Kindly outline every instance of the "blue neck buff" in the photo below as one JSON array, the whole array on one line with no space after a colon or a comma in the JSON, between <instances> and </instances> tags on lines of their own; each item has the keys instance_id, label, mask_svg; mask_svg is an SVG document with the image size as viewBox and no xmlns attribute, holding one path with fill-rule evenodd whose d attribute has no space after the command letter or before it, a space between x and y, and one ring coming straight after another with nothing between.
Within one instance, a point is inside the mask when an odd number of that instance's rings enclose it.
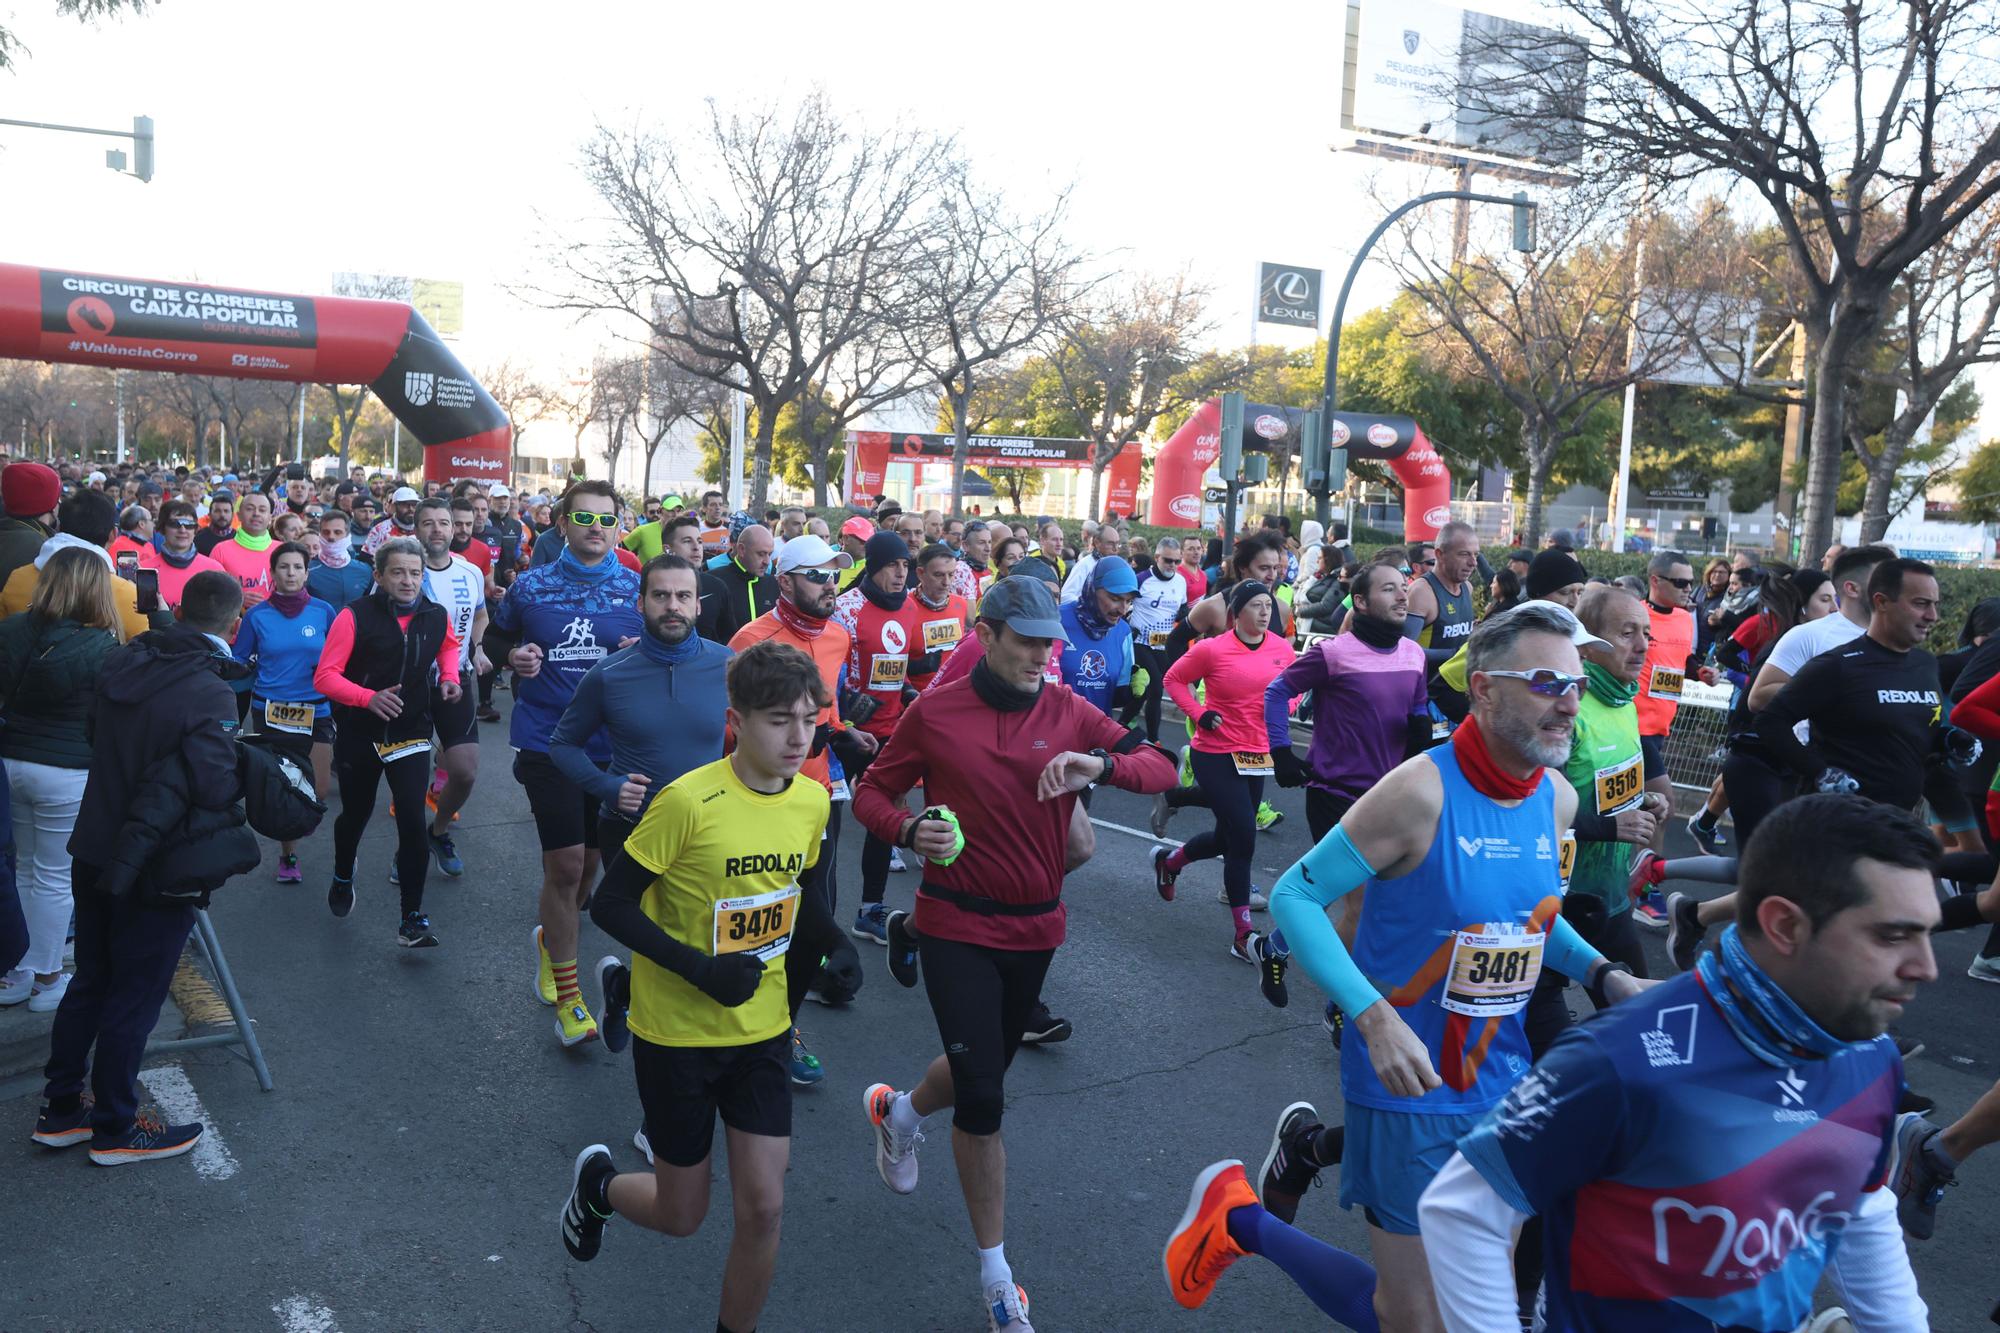
<instances>
[{"instance_id":1,"label":"blue neck buff","mask_svg":"<svg viewBox=\"0 0 2000 1333\"><path fill-rule=\"evenodd\" d=\"M583 563L565 542L556 562L562 567L567 577L580 582L593 583L600 581L620 566L614 554L607 552L603 559L594 565Z\"/></svg>"},{"instance_id":2,"label":"blue neck buff","mask_svg":"<svg viewBox=\"0 0 2000 1333\"><path fill-rule=\"evenodd\" d=\"M1700 956L1696 974L1706 992L1722 1011L1733 1032L1755 1056L1774 1067L1789 1068L1802 1059L1826 1058L1850 1046L1821 1029L1753 960L1741 940L1739 929L1734 923L1722 933L1718 948Z\"/></svg>"},{"instance_id":3,"label":"blue neck buff","mask_svg":"<svg viewBox=\"0 0 2000 1333\"><path fill-rule=\"evenodd\" d=\"M1076 603L1076 617L1080 629L1092 640L1102 639L1111 630L1111 623L1101 615L1097 598L1097 586L1094 579L1088 579Z\"/></svg>"},{"instance_id":4,"label":"blue neck buff","mask_svg":"<svg viewBox=\"0 0 2000 1333\"><path fill-rule=\"evenodd\" d=\"M671 645L661 641L648 630L642 630L637 639L638 649L651 660L670 666L688 663L700 654L702 641L691 627L689 633L677 644Z\"/></svg>"}]
</instances>

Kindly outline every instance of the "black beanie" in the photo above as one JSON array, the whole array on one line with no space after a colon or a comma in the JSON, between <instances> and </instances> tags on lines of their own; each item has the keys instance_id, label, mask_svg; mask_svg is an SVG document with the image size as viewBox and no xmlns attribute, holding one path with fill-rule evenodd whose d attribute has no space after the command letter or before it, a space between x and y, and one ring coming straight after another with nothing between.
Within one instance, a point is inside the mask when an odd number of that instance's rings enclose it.
<instances>
[{"instance_id":1,"label":"black beanie","mask_svg":"<svg viewBox=\"0 0 2000 1333\"><path fill-rule=\"evenodd\" d=\"M1231 620L1241 613L1251 600L1260 595L1273 597L1275 615L1275 595L1272 589L1257 579L1246 578L1231 586L1227 594L1226 603Z\"/></svg>"},{"instance_id":2,"label":"black beanie","mask_svg":"<svg viewBox=\"0 0 2000 1333\"><path fill-rule=\"evenodd\" d=\"M1589 576L1581 563L1566 550L1553 546L1538 553L1531 562L1525 582L1525 591L1528 599L1543 599L1550 593L1573 584L1586 582Z\"/></svg>"},{"instance_id":3,"label":"black beanie","mask_svg":"<svg viewBox=\"0 0 2000 1333\"><path fill-rule=\"evenodd\" d=\"M897 561L909 561L911 556L908 546L901 536L892 531L880 530L866 541L864 557L864 576L871 576L887 564Z\"/></svg>"}]
</instances>

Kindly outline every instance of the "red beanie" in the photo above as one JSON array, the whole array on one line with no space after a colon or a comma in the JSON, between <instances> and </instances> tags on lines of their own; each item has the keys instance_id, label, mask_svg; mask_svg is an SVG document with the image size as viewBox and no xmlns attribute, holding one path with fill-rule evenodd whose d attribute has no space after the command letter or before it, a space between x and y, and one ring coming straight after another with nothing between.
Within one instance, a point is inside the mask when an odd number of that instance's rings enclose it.
<instances>
[{"instance_id":1,"label":"red beanie","mask_svg":"<svg viewBox=\"0 0 2000 1333\"><path fill-rule=\"evenodd\" d=\"M57 473L48 466L33 462L17 462L0 469L0 505L8 515L37 519L60 505L61 482Z\"/></svg>"}]
</instances>

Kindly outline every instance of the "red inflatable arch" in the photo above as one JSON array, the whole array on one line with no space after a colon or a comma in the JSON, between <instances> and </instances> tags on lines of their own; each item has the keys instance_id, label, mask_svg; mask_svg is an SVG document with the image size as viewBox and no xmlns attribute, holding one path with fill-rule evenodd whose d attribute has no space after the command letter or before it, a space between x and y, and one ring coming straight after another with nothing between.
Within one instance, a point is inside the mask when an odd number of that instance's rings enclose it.
<instances>
[{"instance_id":1,"label":"red inflatable arch","mask_svg":"<svg viewBox=\"0 0 2000 1333\"><path fill-rule=\"evenodd\" d=\"M1334 428L1334 444L1346 448L1351 459L1386 461L1404 489L1405 539L1431 539L1450 518L1450 479L1447 469L1417 424L1409 418L1338 412ZM1220 399L1210 399L1177 431L1155 457L1149 521L1155 525L1196 528L1201 522L1203 478L1220 454ZM1246 403L1244 418L1244 449L1270 452L1276 442L1299 431L1304 414L1301 409Z\"/></svg>"},{"instance_id":2,"label":"red inflatable arch","mask_svg":"<svg viewBox=\"0 0 2000 1333\"><path fill-rule=\"evenodd\" d=\"M426 481L508 480L511 436L505 414L413 307L395 302L295 295L0 264L0 357L291 382L366 384L425 447Z\"/></svg>"}]
</instances>

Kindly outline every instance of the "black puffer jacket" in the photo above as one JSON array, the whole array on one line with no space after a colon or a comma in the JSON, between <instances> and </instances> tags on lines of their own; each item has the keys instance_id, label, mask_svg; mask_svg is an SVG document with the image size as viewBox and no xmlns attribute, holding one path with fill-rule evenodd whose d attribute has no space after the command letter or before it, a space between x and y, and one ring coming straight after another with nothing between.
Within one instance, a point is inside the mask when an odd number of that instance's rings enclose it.
<instances>
[{"instance_id":1,"label":"black puffer jacket","mask_svg":"<svg viewBox=\"0 0 2000 1333\"><path fill-rule=\"evenodd\" d=\"M218 810L197 802L187 758L179 752L164 756L145 772L111 852L96 881L96 889L115 897L136 897L144 906L207 906L211 892L233 877L254 870L261 862L261 846L248 827L243 807L238 803Z\"/></svg>"},{"instance_id":2,"label":"black puffer jacket","mask_svg":"<svg viewBox=\"0 0 2000 1333\"><path fill-rule=\"evenodd\" d=\"M118 644L111 631L84 626L72 620L46 621L29 611L0 620L0 705L5 707L6 727L0 731L0 756L62 768L88 768L92 754L88 728L99 668Z\"/></svg>"}]
</instances>

